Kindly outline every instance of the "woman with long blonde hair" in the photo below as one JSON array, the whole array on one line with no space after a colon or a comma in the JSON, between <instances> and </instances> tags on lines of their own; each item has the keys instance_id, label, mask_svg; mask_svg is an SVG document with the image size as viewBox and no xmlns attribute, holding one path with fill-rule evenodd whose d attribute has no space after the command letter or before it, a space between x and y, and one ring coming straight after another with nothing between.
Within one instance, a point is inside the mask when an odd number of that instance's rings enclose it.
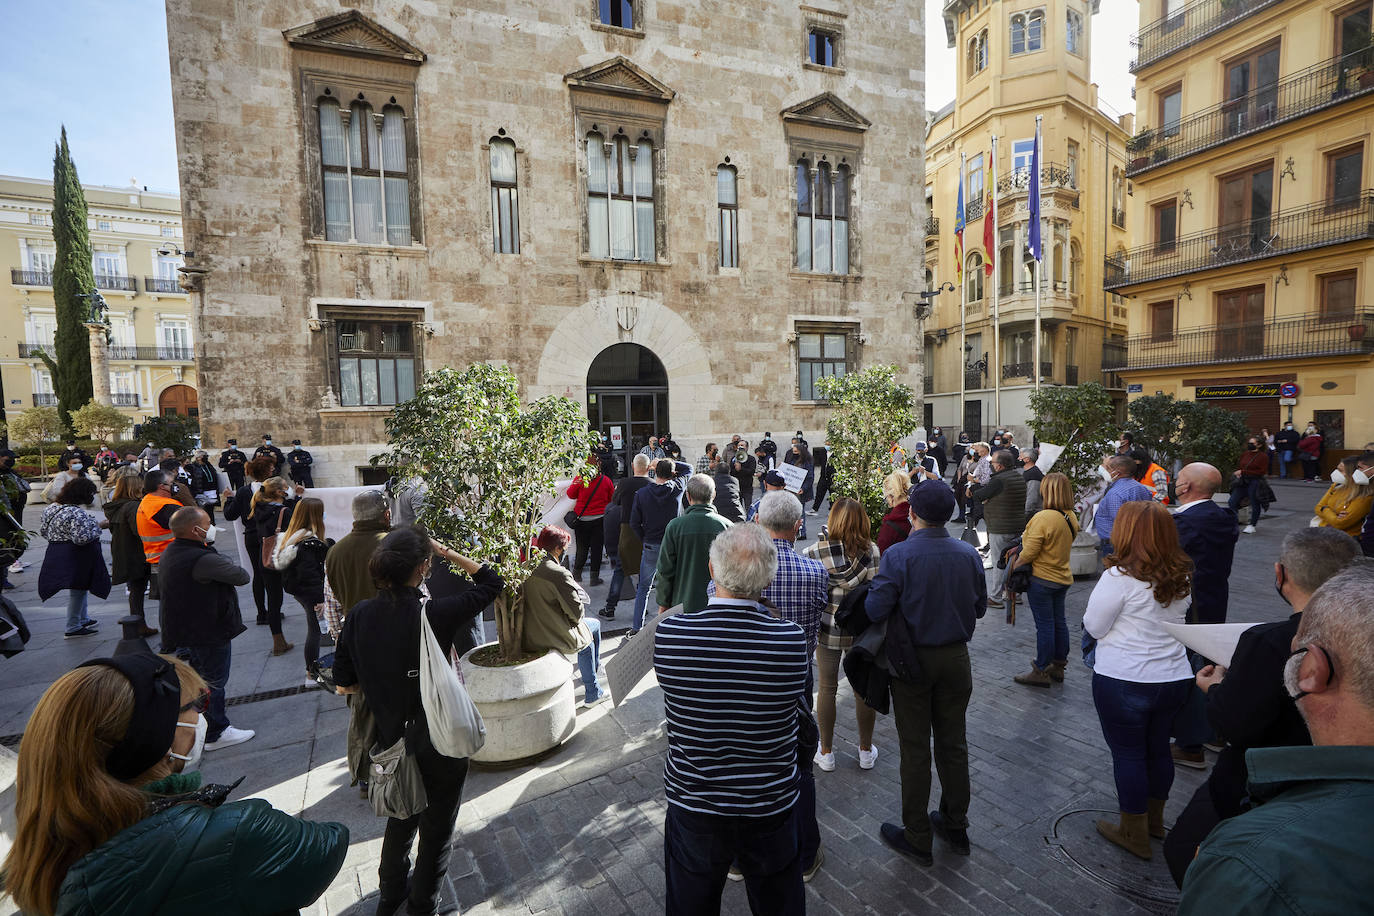
<instances>
[{"instance_id":1,"label":"woman with long blonde hair","mask_svg":"<svg viewBox=\"0 0 1374 916\"><path fill-rule=\"evenodd\" d=\"M820 739L815 762L824 771L833 771L836 767L833 743L839 671L843 653L851 647L853 638L837 627L834 617L846 595L855 588L873 578L879 567L879 550L872 540L870 521L861 503L851 498L840 498L832 503L827 521L815 543L807 546L801 553L821 562L829 573L828 602L822 614L816 651L818 692L816 710ZM878 753L872 742L876 714L856 692L855 705L859 739L859 764L862 769L872 769Z\"/></svg>"},{"instance_id":2,"label":"woman with long blonde hair","mask_svg":"<svg viewBox=\"0 0 1374 916\"><path fill-rule=\"evenodd\" d=\"M291 489L284 477L274 476L266 479L252 496L244 524L253 526L260 544L275 537L279 542L289 523L296 499L290 497ZM286 641L282 629L282 610L284 587L281 571L269 567L263 557L262 579L265 590L267 621L273 640L272 656L279 656L289 652L295 645ZM303 493L305 488L297 486L297 493ZM261 550L267 553L265 543Z\"/></svg>"},{"instance_id":3,"label":"woman with long blonde hair","mask_svg":"<svg viewBox=\"0 0 1374 916\"><path fill-rule=\"evenodd\" d=\"M1332 484L1313 510L1322 527L1332 527L1355 538L1359 538L1364 520L1374 506L1374 484L1360 468L1360 455L1345 457L1331 475Z\"/></svg>"},{"instance_id":4,"label":"woman with long blonde hair","mask_svg":"<svg viewBox=\"0 0 1374 916\"><path fill-rule=\"evenodd\" d=\"M1107 567L1090 596L1083 620L1084 631L1096 641L1092 693L1104 736L1112 755L1121 821L1097 821L1097 830L1110 841L1145 859L1151 859L1150 838L1164 839L1163 811L1175 775L1170 743L1173 720L1186 701L1195 679L1183 646L1163 626L1165 622L1182 623L1189 603L1192 563L1180 547L1175 523L1165 507L1151 500L1124 503L1113 522L1111 554L1105 559Z\"/></svg>"},{"instance_id":5,"label":"woman with long blonde hair","mask_svg":"<svg viewBox=\"0 0 1374 916\"><path fill-rule=\"evenodd\" d=\"M904 540L911 532L907 496L911 483L908 473L903 469L891 471L885 478L882 485L884 500L889 508L883 517L876 541L880 553L885 552L887 548Z\"/></svg>"},{"instance_id":6,"label":"woman with long blonde hair","mask_svg":"<svg viewBox=\"0 0 1374 916\"><path fill-rule=\"evenodd\" d=\"M130 614L145 619L139 634L145 638L157 634L158 630L147 625L145 616L144 601L151 574L151 568L145 558L142 541L137 530L137 511L143 496L143 480L135 468L127 466L118 469L114 474L112 495L102 506L111 535L111 580L113 585L125 584Z\"/></svg>"},{"instance_id":7,"label":"woman with long blonde hair","mask_svg":"<svg viewBox=\"0 0 1374 916\"><path fill-rule=\"evenodd\" d=\"M1028 686L1049 687L1052 682L1063 682L1069 649L1069 641L1065 610L1066 594L1073 582L1070 560L1071 548L1080 528L1074 512L1073 490L1068 478L1063 473L1053 472L1044 477L1040 489L1043 508L1032 517L1022 535L1022 546L1014 567L1030 564L1032 573L1027 598L1034 619L1036 631L1036 655L1029 674L1014 676L1015 682Z\"/></svg>"},{"instance_id":8,"label":"woman with long blonde hair","mask_svg":"<svg viewBox=\"0 0 1374 916\"><path fill-rule=\"evenodd\" d=\"M20 747L15 788L14 841L4 864L3 885L23 913L39 916L184 912L267 914L298 910L319 898L341 866L348 846L348 829L341 824L305 822L258 800L224 803L231 786L200 786L199 772L181 773L198 760L206 733L200 711L206 683L184 662L143 652L91 661L59 677L41 697L29 721Z\"/></svg>"},{"instance_id":9,"label":"woman with long blonde hair","mask_svg":"<svg viewBox=\"0 0 1374 916\"><path fill-rule=\"evenodd\" d=\"M305 497L297 502L289 523L280 539L275 559L276 571L281 575L284 591L292 596L302 607L305 613L306 633L304 652L307 685L316 685L315 675L318 665L321 625L324 607L325 555L334 542L325 536L324 505L319 498Z\"/></svg>"}]
</instances>

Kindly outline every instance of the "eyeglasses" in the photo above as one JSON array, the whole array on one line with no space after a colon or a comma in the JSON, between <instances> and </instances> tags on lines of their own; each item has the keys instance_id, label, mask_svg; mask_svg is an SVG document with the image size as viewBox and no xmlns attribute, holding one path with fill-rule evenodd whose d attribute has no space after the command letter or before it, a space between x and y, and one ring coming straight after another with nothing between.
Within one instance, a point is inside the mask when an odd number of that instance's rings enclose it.
<instances>
[{"instance_id":1,"label":"eyeglasses","mask_svg":"<svg viewBox=\"0 0 1374 916\"><path fill-rule=\"evenodd\" d=\"M208 688L203 688L195 698L179 707L179 713L184 713L194 709L199 712L203 712L208 705L209 693Z\"/></svg>"},{"instance_id":2,"label":"eyeglasses","mask_svg":"<svg viewBox=\"0 0 1374 916\"><path fill-rule=\"evenodd\" d=\"M1334 678L1334 661L1329 651L1324 647L1315 643L1310 643L1306 645L1290 652L1289 658L1304 655L1314 648L1320 651L1325 658L1328 669L1328 675L1326 681L1326 686L1330 686Z\"/></svg>"}]
</instances>

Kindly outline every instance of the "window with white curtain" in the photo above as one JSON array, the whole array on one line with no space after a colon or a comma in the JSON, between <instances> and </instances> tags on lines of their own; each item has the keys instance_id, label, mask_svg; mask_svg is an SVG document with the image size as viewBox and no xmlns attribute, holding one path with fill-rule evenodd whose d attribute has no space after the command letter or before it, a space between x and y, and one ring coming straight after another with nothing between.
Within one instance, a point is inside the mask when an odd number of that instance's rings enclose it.
<instances>
[{"instance_id":1,"label":"window with white curtain","mask_svg":"<svg viewBox=\"0 0 1374 916\"><path fill-rule=\"evenodd\" d=\"M43 250L27 249L28 270L48 274L52 273L55 261L55 250Z\"/></svg>"},{"instance_id":2,"label":"window with white curtain","mask_svg":"<svg viewBox=\"0 0 1374 916\"><path fill-rule=\"evenodd\" d=\"M589 253L592 257L631 261L656 261L656 249L653 145L646 137L633 144L623 133L613 136L609 142L597 131L587 135L587 177Z\"/></svg>"},{"instance_id":3,"label":"window with white curtain","mask_svg":"<svg viewBox=\"0 0 1374 916\"><path fill-rule=\"evenodd\" d=\"M93 271L98 279L121 278L126 276L125 261L123 254L119 252L98 252L93 253Z\"/></svg>"},{"instance_id":4,"label":"window with white curtain","mask_svg":"<svg viewBox=\"0 0 1374 916\"><path fill-rule=\"evenodd\" d=\"M319 120L326 240L333 241L399 245L411 245L409 184L404 113L398 105L386 105L379 116L366 101L354 101L345 113L335 99L325 97L319 101Z\"/></svg>"},{"instance_id":5,"label":"window with white curtain","mask_svg":"<svg viewBox=\"0 0 1374 916\"><path fill-rule=\"evenodd\" d=\"M719 227L720 267L738 268L739 264L738 235L738 210L737 171L733 166L722 164L717 170L718 223Z\"/></svg>"},{"instance_id":6,"label":"window with white curtain","mask_svg":"<svg viewBox=\"0 0 1374 916\"><path fill-rule=\"evenodd\" d=\"M516 253L520 252L517 176L516 169L516 145L512 139L501 137L492 137L489 144L489 167L491 192L493 247L494 253Z\"/></svg>"},{"instance_id":7,"label":"window with white curtain","mask_svg":"<svg viewBox=\"0 0 1374 916\"><path fill-rule=\"evenodd\" d=\"M795 170L796 204L796 265L799 270L819 273L844 274L849 273L849 201L850 169L842 163L837 169L823 158L815 165L806 157L797 162Z\"/></svg>"},{"instance_id":8,"label":"window with white curtain","mask_svg":"<svg viewBox=\"0 0 1374 916\"><path fill-rule=\"evenodd\" d=\"M181 319L163 319L158 322L157 329L158 346L160 351L160 357L164 359L189 359L192 347L190 327L188 321Z\"/></svg>"}]
</instances>

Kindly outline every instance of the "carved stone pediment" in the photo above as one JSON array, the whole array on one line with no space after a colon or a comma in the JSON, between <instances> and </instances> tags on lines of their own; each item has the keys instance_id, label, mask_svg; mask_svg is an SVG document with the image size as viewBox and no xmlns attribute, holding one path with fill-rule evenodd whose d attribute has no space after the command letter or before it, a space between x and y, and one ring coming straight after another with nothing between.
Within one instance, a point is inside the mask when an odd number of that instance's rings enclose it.
<instances>
[{"instance_id":1,"label":"carved stone pediment","mask_svg":"<svg viewBox=\"0 0 1374 916\"><path fill-rule=\"evenodd\" d=\"M355 10L351 10L283 31L284 37L291 46L337 54L398 62L418 66L426 59L426 55L414 45Z\"/></svg>"},{"instance_id":2,"label":"carved stone pediment","mask_svg":"<svg viewBox=\"0 0 1374 916\"><path fill-rule=\"evenodd\" d=\"M784 121L834 129L863 132L871 125L869 121L831 92L826 92L784 110L780 113Z\"/></svg>"},{"instance_id":3,"label":"carved stone pediment","mask_svg":"<svg viewBox=\"0 0 1374 916\"><path fill-rule=\"evenodd\" d=\"M673 90L623 56L618 56L609 60L565 75L564 80L572 89L625 96L664 103L671 101L676 94Z\"/></svg>"}]
</instances>

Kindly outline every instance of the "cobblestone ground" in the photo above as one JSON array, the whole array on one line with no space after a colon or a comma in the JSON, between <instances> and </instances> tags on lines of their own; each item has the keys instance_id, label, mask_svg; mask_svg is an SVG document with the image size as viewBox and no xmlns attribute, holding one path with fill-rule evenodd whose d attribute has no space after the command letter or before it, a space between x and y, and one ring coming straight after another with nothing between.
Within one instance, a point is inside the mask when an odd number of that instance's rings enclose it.
<instances>
[{"instance_id":1,"label":"cobblestone ground","mask_svg":"<svg viewBox=\"0 0 1374 916\"><path fill-rule=\"evenodd\" d=\"M1092 820L1116 810L1109 759L1090 697L1090 673L1072 657L1065 684L1048 690L1016 686L1010 677L1029 668L1035 629L1024 606L1014 627L991 610L971 643L975 686L968 723L972 776L971 857L956 856L936 842L934 867L924 869L886 849L876 833L881 821L899 819L899 756L892 717L880 716L874 740L881 752L875 770L859 770L851 692L842 684L836 738L838 769L817 775L818 814L826 860L807 893L810 913L899 915L907 913L1144 914L1173 912L1178 898L1161 859L1143 863L1097 838ZM663 875L662 700L650 682L612 711L605 705L579 715L579 731L562 749L532 767L473 771L465 795L447 891L465 914L642 914L662 911ZM359 915L373 913L382 824L348 786L343 760L347 713L340 699L300 688L300 657L268 658L266 628L253 628L234 643L231 719L259 736L246 744L206 756L206 778L226 782L246 775L241 791L309 818L345 822L353 834L348 860L327 894L306 913ZM113 632L93 642L61 639L61 596L41 606L34 591L37 565L15 578L22 588L11 593L37 630L28 652L0 664L0 740L13 744L38 696L59 672L113 649ZM1319 487L1274 483L1280 499L1255 535L1243 535L1231 584L1231 621L1276 621L1289 613L1272 590L1272 564L1283 535L1306 524ZM1206 773L1180 768L1165 816L1172 821ZM1080 579L1069 591L1068 608L1073 644L1093 581ZM94 603L92 611L110 630L124 603L119 588L108 602ZM742 884L727 885L723 912L748 913ZM287 638L299 638L303 618L288 598ZM604 651L613 653L620 639L610 637ZM252 599L245 588L240 601L251 610Z\"/></svg>"}]
</instances>

